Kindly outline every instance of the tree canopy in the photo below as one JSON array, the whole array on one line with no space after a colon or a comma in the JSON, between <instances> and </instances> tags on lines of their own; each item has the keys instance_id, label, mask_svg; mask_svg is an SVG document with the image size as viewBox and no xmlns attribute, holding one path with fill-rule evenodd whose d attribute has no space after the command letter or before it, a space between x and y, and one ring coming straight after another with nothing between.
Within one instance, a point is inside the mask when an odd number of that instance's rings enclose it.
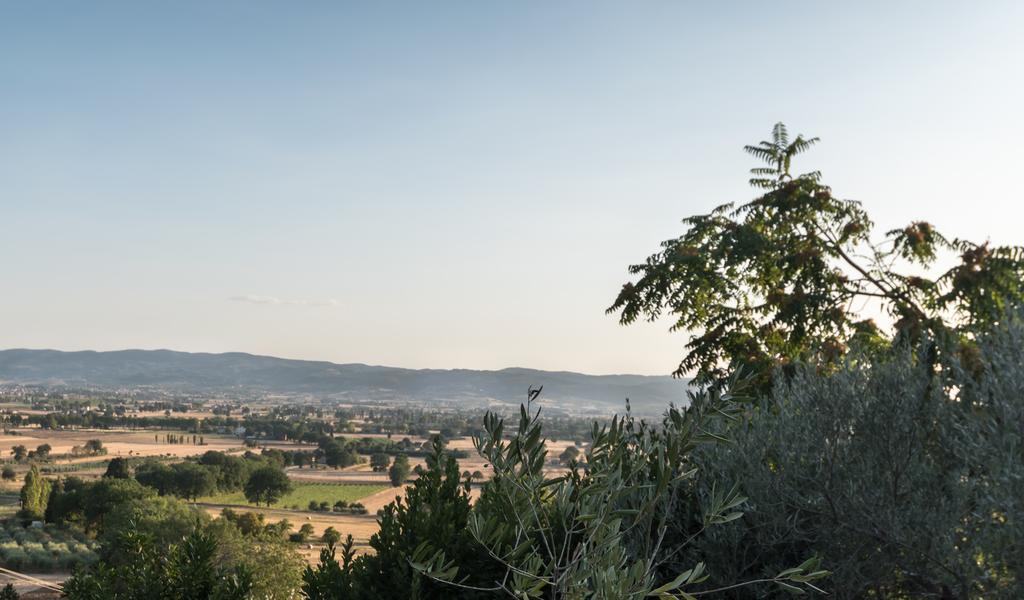
<instances>
[{"instance_id":1,"label":"tree canopy","mask_svg":"<svg viewBox=\"0 0 1024 600\"><path fill-rule=\"evenodd\" d=\"M128 460L122 457L115 457L110 462L104 475L104 477L109 477L123 479L127 479L131 477L131 472Z\"/></svg>"},{"instance_id":2,"label":"tree canopy","mask_svg":"<svg viewBox=\"0 0 1024 600\"><path fill-rule=\"evenodd\" d=\"M20 496L22 512L27 518L36 519L42 519L46 510L51 488L51 483L43 478L36 465L32 465L25 477Z\"/></svg>"},{"instance_id":3,"label":"tree canopy","mask_svg":"<svg viewBox=\"0 0 1024 600\"><path fill-rule=\"evenodd\" d=\"M682 220L687 229L681 236L663 242L661 250L628 270L636 279L626 283L607 312L618 314L621 324L671 317L671 329L692 333L674 376L696 375L699 382L723 381L732 366L743 365L757 372L766 384L775 368L799 361L833 364L853 346L885 344L896 338L919 339L921 335L961 335L995 322L1024 296L1024 249L947 237L926 221L918 221L873 238L874 225L860 202L836 197L817 172L792 175L792 159L818 142L818 138L790 137L784 124L775 125L770 139L744 149L766 165L752 169L750 183L764 194L744 204L724 204L707 213ZM864 316L864 306L875 306L894 322L885 329Z\"/></svg>"},{"instance_id":4,"label":"tree canopy","mask_svg":"<svg viewBox=\"0 0 1024 600\"><path fill-rule=\"evenodd\" d=\"M401 486L411 473L411 467L408 458L405 454L400 454L395 459L388 471L389 479L392 485L396 487Z\"/></svg>"},{"instance_id":5,"label":"tree canopy","mask_svg":"<svg viewBox=\"0 0 1024 600\"><path fill-rule=\"evenodd\" d=\"M277 501L292 489L291 482L285 473L279 468L267 465L253 471L244 487L244 494L249 501L258 504L263 503L269 506Z\"/></svg>"}]
</instances>

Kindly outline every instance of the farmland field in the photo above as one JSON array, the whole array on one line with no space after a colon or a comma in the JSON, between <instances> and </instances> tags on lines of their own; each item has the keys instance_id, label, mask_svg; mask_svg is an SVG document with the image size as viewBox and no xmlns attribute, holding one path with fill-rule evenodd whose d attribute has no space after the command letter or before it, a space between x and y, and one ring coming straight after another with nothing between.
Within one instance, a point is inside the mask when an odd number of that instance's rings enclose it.
<instances>
[{"instance_id":1,"label":"farmland field","mask_svg":"<svg viewBox=\"0 0 1024 600\"><path fill-rule=\"evenodd\" d=\"M304 511L311 501L318 503L326 502L331 505L340 500L351 503L386 489L386 486L370 485L344 485L313 483L296 483L292 491L285 495L275 506L279 508L296 508ZM199 502L212 504L231 505L244 505L249 504L242 491L227 493L223 493L200 498Z\"/></svg>"},{"instance_id":2,"label":"farmland field","mask_svg":"<svg viewBox=\"0 0 1024 600\"><path fill-rule=\"evenodd\" d=\"M229 451L241 448L242 441L232 436L209 433L204 435L204 444L169 444L164 441L166 434L177 434L191 438L191 433L173 430L158 430L81 429L67 430L49 430L37 428L19 428L13 430L18 434L0 438L0 457L8 458L14 445L23 445L31 450L44 443L49 444L53 455L64 455L71 452L74 446L82 446L89 440L98 439L107 450L106 458L117 456L167 456L184 457L202 454L208 450ZM62 464L96 460L95 457L61 458L52 462Z\"/></svg>"},{"instance_id":3,"label":"farmland field","mask_svg":"<svg viewBox=\"0 0 1024 600\"><path fill-rule=\"evenodd\" d=\"M6 568L17 570L29 570L36 572L68 571L75 566L95 560L96 541L83 532L64 529L49 525L40 529L24 527L14 520L6 520L0 527L0 565Z\"/></svg>"}]
</instances>

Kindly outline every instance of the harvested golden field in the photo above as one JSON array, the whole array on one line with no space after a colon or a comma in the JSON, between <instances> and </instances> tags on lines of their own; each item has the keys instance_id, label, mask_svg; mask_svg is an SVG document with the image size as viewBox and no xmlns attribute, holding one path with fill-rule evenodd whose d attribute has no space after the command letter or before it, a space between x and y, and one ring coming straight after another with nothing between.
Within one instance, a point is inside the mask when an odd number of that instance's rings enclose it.
<instances>
[{"instance_id":1,"label":"harvested golden field","mask_svg":"<svg viewBox=\"0 0 1024 600\"><path fill-rule=\"evenodd\" d=\"M226 451L242 447L241 440L231 436L212 434L203 434L205 444L168 444L164 442L164 435L168 433L192 436L184 432L172 431L94 430L90 429L62 430L48 430L36 428L23 428L15 430L18 435L0 436L0 456L9 457L12 448L17 445L23 445L32 450L44 443L52 447L51 454L69 454L74 446L84 446L87 441L95 439L100 440L108 451L106 457L123 456L166 456L185 457L201 454L209 450ZM95 460L97 457L78 457L71 459L63 459L53 462L57 464Z\"/></svg>"}]
</instances>

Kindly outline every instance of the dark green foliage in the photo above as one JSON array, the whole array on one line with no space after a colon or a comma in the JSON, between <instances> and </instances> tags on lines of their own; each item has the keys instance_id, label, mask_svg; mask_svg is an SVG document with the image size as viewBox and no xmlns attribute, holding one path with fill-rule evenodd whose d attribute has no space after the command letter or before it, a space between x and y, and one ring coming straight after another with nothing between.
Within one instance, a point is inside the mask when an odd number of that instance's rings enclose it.
<instances>
[{"instance_id":1,"label":"dark green foliage","mask_svg":"<svg viewBox=\"0 0 1024 600\"><path fill-rule=\"evenodd\" d=\"M530 410L540 390L533 390L528 405L522 407L518 426L508 440L504 436L504 421L489 413L484 421L484 435L474 440L478 451L492 467L493 475L467 521L471 538L493 558L491 569L498 572L481 586L509 596L559 599L577 597L609 599L646 596L663 583L666 594L699 582L701 566L694 563L679 580L676 573L660 582L653 577L654 560L663 551L662 538L674 499L677 482L693 475L687 456L702 439L707 420L729 414L731 403L723 396L693 396L690 408L684 413L673 409L657 429L626 415L601 428L595 423L585 471L576 463L567 475L552 478L544 474L547 452L537 411ZM444 549L422 548L415 557L425 575L462 584L459 576L476 580L481 569L468 569ZM726 495L709 520L729 518L740 499L734 494Z\"/></svg>"},{"instance_id":2,"label":"dark green foliage","mask_svg":"<svg viewBox=\"0 0 1024 600\"><path fill-rule=\"evenodd\" d=\"M104 518L103 527L98 536L101 546L100 557L110 565L120 565L134 560L131 547L123 547L121 543L126 532L133 532L145 536L160 547L170 547L203 528L210 521L205 513L174 498L149 495L145 497L131 499L112 507L108 515Z\"/></svg>"},{"instance_id":3,"label":"dark green foliage","mask_svg":"<svg viewBox=\"0 0 1024 600\"><path fill-rule=\"evenodd\" d=\"M418 574L409 564L419 547L424 544L456 561L478 582L490 582L490 576L499 577L498 565L490 561L473 540L467 528L470 510L468 483L461 479L456 460L445 452L443 441L435 439L424 471L408 488L404 499L398 499L384 508L379 515L380 530L369 540L374 552L361 559L360 574L363 580L380 581L380 587L374 588L382 597L459 598L460 590L430 580ZM463 597L476 597L463 589ZM404 457L398 457L396 464Z\"/></svg>"},{"instance_id":4,"label":"dark green foliage","mask_svg":"<svg viewBox=\"0 0 1024 600\"><path fill-rule=\"evenodd\" d=\"M372 454L370 461L372 470L376 472L382 472L387 471L390 463L390 458L387 454L380 452Z\"/></svg>"},{"instance_id":5,"label":"dark green foliage","mask_svg":"<svg viewBox=\"0 0 1024 600\"><path fill-rule=\"evenodd\" d=\"M212 470L202 465L190 462L175 463L171 468L175 487L175 495L188 499L196 500L201 496L212 494L217 488L217 478Z\"/></svg>"},{"instance_id":6,"label":"dark green foliage","mask_svg":"<svg viewBox=\"0 0 1024 600\"><path fill-rule=\"evenodd\" d=\"M146 536L132 531L125 531L120 542L132 558L130 562L115 566L102 562L88 568L77 571L64 585L64 594L72 600L248 600L252 586L250 573L237 569L227 570L217 566L218 544L211 535L197 532L167 550Z\"/></svg>"},{"instance_id":7,"label":"dark green foliage","mask_svg":"<svg viewBox=\"0 0 1024 600\"><path fill-rule=\"evenodd\" d=\"M678 550L660 544L681 481L692 475L687 457L696 444L710 438L704 431L709 421L727 413L728 400L720 396L695 398L685 415L675 410L657 429L627 417L602 428L596 425L587 471L576 469L566 477L546 478L542 471L547 456L537 416L524 407L517 433L509 441L502 438L503 422L490 414L485 421L485 434L476 445L495 471L478 503L470 505L468 478L461 478L455 459L446 453L442 439L435 439L426 467L407 489L406 498L398 498L379 513L380 530L369 540L373 552L336 563L333 547L322 553L318 568L305 570L303 591L307 598L359 600L382 598L480 598L503 597L616 599L691 590L703 580L703 564L658 580L654 561L661 551ZM773 585L812 589L808 583L825 575L813 560L769 578ZM734 508L743 500L734 493L720 495L715 507L705 518L707 526L730 521L738 516Z\"/></svg>"},{"instance_id":8,"label":"dark green foliage","mask_svg":"<svg viewBox=\"0 0 1024 600\"><path fill-rule=\"evenodd\" d=\"M229 508L224 508L221 513L223 520L233 523L244 536L256 536L265 532L274 536L285 537L293 525L286 519L273 523L266 523L264 514L252 512L237 512Z\"/></svg>"},{"instance_id":9,"label":"dark green foliage","mask_svg":"<svg viewBox=\"0 0 1024 600\"><path fill-rule=\"evenodd\" d=\"M69 520L69 516L76 511L80 511L80 499L77 495L68 493L69 486L73 489L77 486L85 484L81 479L74 477L55 480L51 488L44 517L45 523L64 524Z\"/></svg>"},{"instance_id":10,"label":"dark green foliage","mask_svg":"<svg viewBox=\"0 0 1024 600\"><path fill-rule=\"evenodd\" d=\"M321 555L321 562L316 570L307 568L303 590L308 598L324 599L369 600L380 598L408 598L433 599L489 597L431 580L417 573L409 564L421 544L442 551L463 565L465 572L485 582L501 577L502 571L482 553L467 530L468 518L471 510L467 482L461 480L456 460L445 452L442 441L437 440L427 460L428 469L408 487L405 498L398 498L382 510L379 516L380 529L369 541L373 552L355 559L351 558L351 541L344 546L342 564L340 568L333 561L333 549Z\"/></svg>"},{"instance_id":11,"label":"dark green foliage","mask_svg":"<svg viewBox=\"0 0 1024 600\"><path fill-rule=\"evenodd\" d=\"M62 524L71 522L78 523L88 531L101 530L108 515L113 511L130 504L132 501L151 498L155 495L153 491L132 479L103 478L92 482L86 482L73 476L56 482L50 494L45 516L47 522Z\"/></svg>"},{"instance_id":12,"label":"dark green foliage","mask_svg":"<svg viewBox=\"0 0 1024 600\"><path fill-rule=\"evenodd\" d=\"M290 541L297 543L305 543L313 533L314 529L312 525L308 523L304 523L297 532L290 535Z\"/></svg>"},{"instance_id":13,"label":"dark green foliage","mask_svg":"<svg viewBox=\"0 0 1024 600\"><path fill-rule=\"evenodd\" d=\"M100 561L87 569L79 569L68 584L69 598L204 598L286 600L294 598L300 585L302 559L283 538L290 525L285 521L264 526L261 515L227 513L212 522L204 513L174 498L154 496L151 491L148 497L120 502L112 507L100 531ZM117 482L126 480L103 480Z\"/></svg>"},{"instance_id":14,"label":"dark green foliage","mask_svg":"<svg viewBox=\"0 0 1024 600\"><path fill-rule=\"evenodd\" d=\"M167 589L174 591L175 597L184 600L204 600L208 599L225 600L242 600L248 596L252 585L250 573L243 570L231 574L223 572L215 566L215 554L218 549L213 536L196 533L190 536L172 552L168 573Z\"/></svg>"},{"instance_id":15,"label":"dark green foliage","mask_svg":"<svg viewBox=\"0 0 1024 600\"><path fill-rule=\"evenodd\" d=\"M215 468L211 470L217 475L217 487L222 491L230 491L242 489L246 482L252 469L253 462L241 457L233 456L215 451L207 451L200 459L200 464Z\"/></svg>"},{"instance_id":16,"label":"dark green foliage","mask_svg":"<svg viewBox=\"0 0 1024 600\"><path fill-rule=\"evenodd\" d=\"M302 594L308 600L351 600L359 598L354 588L353 573L353 567L355 563L354 541L352 536L348 535L345 542L341 547L342 553L340 560L336 557L336 547L334 543L330 543L321 551L319 561L315 569L307 565L303 574Z\"/></svg>"},{"instance_id":17,"label":"dark green foliage","mask_svg":"<svg viewBox=\"0 0 1024 600\"><path fill-rule=\"evenodd\" d=\"M111 460L105 473L104 477L123 479L127 479L131 477L131 473L127 459L120 457L116 457Z\"/></svg>"},{"instance_id":18,"label":"dark green foliage","mask_svg":"<svg viewBox=\"0 0 1024 600\"><path fill-rule=\"evenodd\" d=\"M321 446L321 451L324 457L324 463L335 468L342 468L354 465L360 461L359 456L355 449L351 446L334 439L331 439L325 444Z\"/></svg>"},{"instance_id":19,"label":"dark green foliage","mask_svg":"<svg viewBox=\"0 0 1024 600\"><path fill-rule=\"evenodd\" d=\"M262 513L244 512L238 513L228 507L222 510L221 516L226 520L234 524L243 535L252 535L264 529L265 523L265 518Z\"/></svg>"},{"instance_id":20,"label":"dark green foliage","mask_svg":"<svg viewBox=\"0 0 1024 600\"><path fill-rule=\"evenodd\" d=\"M328 527L325 531L320 540L329 545L333 545L338 543L341 539L341 534L333 527Z\"/></svg>"},{"instance_id":21,"label":"dark green foliage","mask_svg":"<svg viewBox=\"0 0 1024 600\"><path fill-rule=\"evenodd\" d=\"M0 592L0 600L19 600L20 596L19 596L12 583L7 583Z\"/></svg>"},{"instance_id":22,"label":"dark green foliage","mask_svg":"<svg viewBox=\"0 0 1024 600\"><path fill-rule=\"evenodd\" d=\"M87 453L94 455L102 454L106 454L107 450L103 446L102 441L97 439L93 439L87 441L85 445L85 449Z\"/></svg>"},{"instance_id":23,"label":"dark green foliage","mask_svg":"<svg viewBox=\"0 0 1024 600\"><path fill-rule=\"evenodd\" d=\"M4 466L2 472L0 475L4 481L14 481L16 478L16 473L14 469L8 466Z\"/></svg>"},{"instance_id":24,"label":"dark green foliage","mask_svg":"<svg viewBox=\"0 0 1024 600\"><path fill-rule=\"evenodd\" d=\"M234 523L225 517L212 521L207 529L217 539L219 548L218 559L224 567L241 568L251 574L252 598L263 600L292 600L297 596L301 583L302 570L304 562L295 549L284 537L283 530L288 527L287 523L268 524L263 527L247 527L249 533L245 533Z\"/></svg>"},{"instance_id":25,"label":"dark green foliage","mask_svg":"<svg viewBox=\"0 0 1024 600\"><path fill-rule=\"evenodd\" d=\"M429 446L425 448L422 444L414 443L407 437L399 441L381 438L359 438L345 441L356 453L371 456L371 461L374 454L383 454L388 457L404 454L409 457L424 457L430 454ZM457 458L468 458L470 453L461 449L449 449L450 453ZM430 437L429 427L414 426L417 435L421 434L425 437ZM392 419L397 420L414 418L404 414L401 410L397 410L398 415L389 415L388 422ZM363 431L372 432L381 430L382 426L372 425L365 425ZM383 461L378 457L379 462Z\"/></svg>"},{"instance_id":26,"label":"dark green foliage","mask_svg":"<svg viewBox=\"0 0 1024 600\"><path fill-rule=\"evenodd\" d=\"M176 481L171 467L164 463L155 460L145 462L137 467L135 473L135 479L142 484L157 491L158 494L162 496L173 492L176 488Z\"/></svg>"},{"instance_id":27,"label":"dark green foliage","mask_svg":"<svg viewBox=\"0 0 1024 600\"><path fill-rule=\"evenodd\" d=\"M264 466L253 471L244 487L244 492L247 499L259 505L261 502L269 506L277 501L292 489L291 482L285 473L279 468L271 466Z\"/></svg>"},{"instance_id":28,"label":"dark green foliage","mask_svg":"<svg viewBox=\"0 0 1024 600\"><path fill-rule=\"evenodd\" d=\"M789 382L777 382L772 399L759 404L730 434L736 439L733 448L704 448L697 453L698 463L737 482L750 498L744 518L701 537L695 545L666 565L700 558L720 567L711 573L717 584L776 572L799 556L817 553L833 573L828 585L836 598L1024 598L1024 453L1024 329L1019 318L1009 318L1007 324L975 338L970 364L964 364L956 347L896 351L892 356L870 362L852 360L833 374L819 374L813 368L799 367ZM673 540L687 536L699 506L682 505L674 521ZM699 494L708 494L713 482L699 479L695 484ZM937 372L927 360L930 353L943 357Z\"/></svg>"},{"instance_id":29,"label":"dark green foliage","mask_svg":"<svg viewBox=\"0 0 1024 600\"><path fill-rule=\"evenodd\" d=\"M272 451L259 455L248 453L243 457L233 456L215 451L207 451L196 461L188 460L168 466L158 461L146 461L136 468L135 479L141 483L156 490L161 495L169 494L188 499L196 499L219 491L226 492L243 491L255 472L266 468L282 472L287 454L277 451Z\"/></svg>"},{"instance_id":30,"label":"dark green foliage","mask_svg":"<svg viewBox=\"0 0 1024 600\"><path fill-rule=\"evenodd\" d=\"M406 455L402 454L397 456L388 471L389 479L392 485L396 487L401 486L408 478L411 472L410 464Z\"/></svg>"},{"instance_id":31,"label":"dark green foliage","mask_svg":"<svg viewBox=\"0 0 1024 600\"><path fill-rule=\"evenodd\" d=\"M684 219L685 234L662 243L662 250L628 270L638 279L625 284L608 312L617 312L623 324L669 316L674 330L692 332L686 354L675 373L678 377L696 374L699 383L722 381L732 366L741 365L758 374L764 391L770 388L770 377L777 367L800 361L834 366L850 347L879 347L890 337L854 309L871 301L894 318L896 337L916 339L929 332L934 336L965 333L995 322L1007 307L1020 304L1024 290L1024 249L949 240L924 221L886 233L882 242L871 242L872 222L858 202L836 198L816 173L791 176L790 160L817 140L790 139L781 123L774 128L772 140L745 149L768 165L753 170L752 184L767 191L761 196L743 205L724 204L708 214ZM952 267L931 278L919 274L921 269L947 263L942 252L958 255Z\"/></svg>"},{"instance_id":32,"label":"dark green foliage","mask_svg":"<svg viewBox=\"0 0 1024 600\"><path fill-rule=\"evenodd\" d=\"M79 493L83 499L81 506L84 519L88 525L101 528L110 512L135 500L153 497L153 492L134 480L108 479L99 480L80 489Z\"/></svg>"}]
</instances>

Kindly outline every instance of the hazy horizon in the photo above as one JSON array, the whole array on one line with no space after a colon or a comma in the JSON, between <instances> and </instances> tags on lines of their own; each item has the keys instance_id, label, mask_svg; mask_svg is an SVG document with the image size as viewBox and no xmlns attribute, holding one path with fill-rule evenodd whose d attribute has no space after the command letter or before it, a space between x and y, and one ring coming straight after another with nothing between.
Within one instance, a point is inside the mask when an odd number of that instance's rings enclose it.
<instances>
[{"instance_id":1,"label":"hazy horizon","mask_svg":"<svg viewBox=\"0 0 1024 600\"><path fill-rule=\"evenodd\" d=\"M795 165L798 171L820 170L837 195L861 200L882 231L924 218L951 235L1020 245L1019 139L1024 138L1024 83L1016 70L1024 57L1024 4L1006 1L977 7L951 2L837 5L811 3L714 5L590 3L381 7L314 3L299 7L270 3L78 4L6 3L0 10L0 161L3 276L0 347L108 350L157 347L192 352L239 352L299 359L418 368L500 369L513 366L584 373L671 374L683 354L684 334L668 332L669 322L622 327L604 312L628 277L625 269L683 231L679 220L722 203L752 199L743 145L766 138L776 120L823 142Z\"/></svg>"},{"instance_id":2,"label":"hazy horizon","mask_svg":"<svg viewBox=\"0 0 1024 600\"><path fill-rule=\"evenodd\" d=\"M511 365L491 369L485 368L470 368L457 366L441 367L410 367L402 365L389 364L369 363L359 361L341 362L319 359L308 359L285 356L262 354L240 351L207 352L203 351L190 351L159 347L145 348L136 347L105 350L97 350L85 348L72 350L56 348L47 348L9 347L0 349L0 353L14 351L43 352L76 353L84 352L93 353L148 352L167 352L183 354L219 356L220 355L246 355L261 358L271 358L291 361L314 362L322 362L343 366L350 365L423 371L468 371L495 372L520 369L601 377L628 376L633 377L663 377L672 378L670 374L655 373L651 374L622 372L602 373L592 373L563 369L543 369L525 365Z\"/></svg>"}]
</instances>

